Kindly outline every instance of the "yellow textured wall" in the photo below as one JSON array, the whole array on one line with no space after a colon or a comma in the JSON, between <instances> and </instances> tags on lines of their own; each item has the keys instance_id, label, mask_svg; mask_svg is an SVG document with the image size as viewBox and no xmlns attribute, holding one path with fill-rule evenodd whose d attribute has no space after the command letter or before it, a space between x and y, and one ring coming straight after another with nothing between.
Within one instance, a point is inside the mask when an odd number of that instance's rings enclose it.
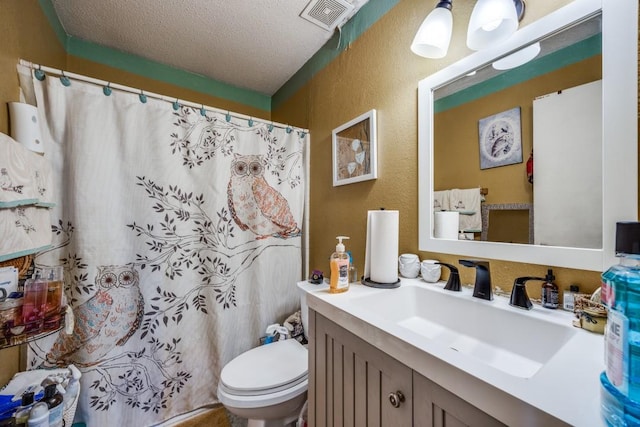
<instances>
[{"instance_id":1,"label":"yellow textured wall","mask_svg":"<svg viewBox=\"0 0 640 427\"><path fill-rule=\"evenodd\" d=\"M301 120L293 124L309 128L311 136L310 207L310 268L329 272L328 258L335 249L335 235L348 235L347 248L353 251L355 263L361 275L364 264L366 219L367 210L383 207L400 210L400 232L399 251L418 253L417 88L418 81L469 54L465 44L466 28L474 2L455 2L453 7L454 19L454 32L447 57L439 60L421 58L412 53L409 47L417 29L434 5L422 0L402 0L325 68L319 72L294 97L272 112L275 121L295 117ZM331 130L368 110L375 108L378 112L378 179L336 187L332 187ZM516 277L527 275L544 275L548 266L492 261L491 270L494 283L508 290ZM558 268L555 272L558 284L562 287L574 282L582 284L585 290L592 290L599 286L599 273ZM571 1L546 1L527 2L527 12L521 25L526 25ZM420 258L434 258L457 264L458 256L420 252ZM472 283L474 272L464 267L461 272L463 282ZM540 295L539 287L534 282L528 293L532 296Z\"/></svg>"}]
</instances>

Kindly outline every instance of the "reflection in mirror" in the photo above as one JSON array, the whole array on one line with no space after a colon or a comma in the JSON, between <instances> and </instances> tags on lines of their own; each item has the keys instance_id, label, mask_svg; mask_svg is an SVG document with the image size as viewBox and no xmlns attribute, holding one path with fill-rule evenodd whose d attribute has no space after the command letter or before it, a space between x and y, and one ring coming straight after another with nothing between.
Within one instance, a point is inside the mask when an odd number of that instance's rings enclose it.
<instances>
[{"instance_id":1,"label":"reflection in mirror","mask_svg":"<svg viewBox=\"0 0 640 427\"><path fill-rule=\"evenodd\" d=\"M534 205L537 216L531 234L541 237L534 242L543 245L602 248L601 137L601 85L585 94L577 94L583 86L602 78L601 53L601 14L534 43L439 88L434 91L434 191L482 186L490 189L484 203L493 205L518 204ZM477 234L476 239L512 243L533 243L528 232L518 237L510 233ZM494 230L505 229L523 213L513 210L493 214ZM526 162L530 157L535 169L535 180L528 179ZM600 231L596 233L585 233L584 229ZM573 169L572 164L584 165ZM497 228L501 220L505 226Z\"/></svg>"},{"instance_id":2,"label":"reflection in mirror","mask_svg":"<svg viewBox=\"0 0 640 427\"><path fill-rule=\"evenodd\" d=\"M511 204L483 204L482 209L482 225L481 240L497 242L529 244L534 242L533 214L532 205L527 203L513 203Z\"/></svg>"},{"instance_id":3,"label":"reflection in mirror","mask_svg":"<svg viewBox=\"0 0 640 427\"><path fill-rule=\"evenodd\" d=\"M615 222L637 220L638 203L637 124L637 4L633 2L611 2L596 0L575 0L565 6L522 28L500 45L474 53L419 82L419 249L424 251L600 271L615 263ZM463 230L464 241L434 238L434 202L439 194L456 189L468 190L487 187L484 206L523 204L532 207L530 215L518 218L523 213L508 209L486 218L490 226L486 233ZM503 59L530 46L535 46L528 62L510 69ZM492 231L526 227L511 224L532 222L527 238Z\"/></svg>"}]
</instances>

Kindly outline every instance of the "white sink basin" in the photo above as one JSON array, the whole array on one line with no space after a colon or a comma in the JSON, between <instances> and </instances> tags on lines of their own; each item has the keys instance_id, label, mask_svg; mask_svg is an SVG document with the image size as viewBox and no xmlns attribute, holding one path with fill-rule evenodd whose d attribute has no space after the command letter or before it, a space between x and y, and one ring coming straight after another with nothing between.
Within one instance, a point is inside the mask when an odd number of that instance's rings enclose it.
<instances>
[{"instance_id":1,"label":"white sink basin","mask_svg":"<svg viewBox=\"0 0 640 427\"><path fill-rule=\"evenodd\" d=\"M402 286L399 288L351 298L352 304L371 313L447 348L471 357L515 377L532 378L570 339L578 330L572 326L550 321L544 318L546 309L536 308L530 313L508 306L505 301L487 301L473 298L469 292L460 293L415 286Z\"/></svg>"}]
</instances>

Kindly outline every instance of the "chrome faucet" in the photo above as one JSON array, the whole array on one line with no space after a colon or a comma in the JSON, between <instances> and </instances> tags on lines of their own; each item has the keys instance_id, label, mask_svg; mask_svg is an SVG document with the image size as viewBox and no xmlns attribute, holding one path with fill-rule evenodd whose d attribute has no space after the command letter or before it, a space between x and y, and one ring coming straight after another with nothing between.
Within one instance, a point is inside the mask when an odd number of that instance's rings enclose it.
<instances>
[{"instance_id":1,"label":"chrome faucet","mask_svg":"<svg viewBox=\"0 0 640 427\"><path fill-rule=\"evenodd\" d=\"M490 274L489 265L489 261L475 260L459 260L460 264L467 267L475 267L476 271L475 281L473 295L475 297L487 300L492 300L493 298Z\"/></svg>"},{"instance_id":2,"label":"chrome faucet","mask_svg":"<svg viewBox=\"0 0 640 427\"><path fill-rule=\"evenodd\" d=\"M526 281L533 280L546 281L546 278L534 277L527 276L525 277L520 277L515 279L511 294L510 300L509 304L512 306L529 310L532 308L532 304L528 296L525 285Z\"/></svg>"},{"instance_id":3,"label":"chrome faucet","mask_svg":"<svg viewBox=\"0 0 640 427\"><path fill-rule=\"evenodd\" d=\"M440 262L436 262L436 264L439 264L448 268L450 272L449 277L446 284L444 288L445 290L456 291L461 291L461 285L460 281L458 268L450 264Z\"/></svg>"}]
</instances>

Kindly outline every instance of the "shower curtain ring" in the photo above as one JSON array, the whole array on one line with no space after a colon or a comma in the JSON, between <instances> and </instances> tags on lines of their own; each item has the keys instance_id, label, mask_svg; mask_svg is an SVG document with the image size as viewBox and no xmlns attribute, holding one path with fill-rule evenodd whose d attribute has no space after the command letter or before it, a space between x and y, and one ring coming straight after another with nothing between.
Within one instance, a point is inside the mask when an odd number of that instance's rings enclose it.
<instances>
[{"instance_id":1,"label":"shower curtain ring","mask_svg":"<svg viewBox=\"0 0 640 427\"><path fill-rule=\"evenodd\" d=\"M294 130L288 125L287 125L286 129L286 133L289 134Z\"/></svg>"},{"instance_id":2,"label":"shower curtain ring","mask_svg":"<svg viewBox=\"0 0 640 427\"><path fill-rule=\"evenodd\" d=\"M248 121L248 126L251 127L253 126L254 122L252 118L251 117Z\"/></svg>"},{"instance_id":3,"label":"shower curtain ring","mask_svg":"<svg viewBox=\"0 0 640 427\"><path fill-rule=\"evenodd\" d=\"M63 86L68 87L72 84L71 83L68 77L65 76L64 71L62 71L62 74L60 78L60 81Z\"/></svg>"},{"instance_id":4,"label":"shower curtain ring","mask_svg":"<svg viewBox=\"0 0 640 427\"><path fill-rule=\"evenodd\" d=\"M45 79L45 74L42 70L40 65L39 65L37 70L34 71L34 75L37 80L42 81Z\"/></svg>"},{"instance_id":5,"label":"shower curtain ring","mask_svg":"<svg viewBox=\"0 0 640 427\"><path fill-rule=\"evenodd\" d=\"M271 132L272 132L274 127L273 122L269 124L268 127L268 131Z\"/></svg>"},{"instance_id":6,"label":"shower curtain ring","mask_svg":"<svg viewBox=\"0 0 640 427\"><path fill-rule=\"evenodd\" d=\"M201 106L200 112L201 116L206 117L206 110L203 104Z\"/></svg>"},{"instance_id":7,"label":"shower curtain ring","mask_svg":"<svg viewBox=\"0 0 640 427\"><path fill-rule=\"evenodd\" d=\"M228 122L232 121L231 120L231 116L229 112L229 110L225 116L225 120Z\"/></svg>"},{"instance_id":8,"label":"shower curtain ring","mask_svg":"<svg viewBox=\"0 0 640 427\"><path fill-rule=\"evenodd\" d=\"M107 85L103 87L103 94L106 96L110 96L112 93L112 89L110 87L110 82L107 82Z\"/></svg>"},{"instance_id":9,"label":"shower curtain ring","mask_svg":"<svg viewBox=\"0 0 640 427\"><path fill-rule=\"evenodd\" d=\"M178 99L176 99L173 103L172 105L174 110L176 111L180 109L180 104Z\"/></svg>"},{"instance_id":10,"label":"shower curtain ring","mask_svg":"<svg viewBox=\"0 0 640 427\"><path fill-rule=\"evenodd\" d=\"M141 90L139 95L139 99L142 104L143 102L143 104L147 102L147 97L148 96L144 95L143 90Z\"/></svg>"}]
</instances>

